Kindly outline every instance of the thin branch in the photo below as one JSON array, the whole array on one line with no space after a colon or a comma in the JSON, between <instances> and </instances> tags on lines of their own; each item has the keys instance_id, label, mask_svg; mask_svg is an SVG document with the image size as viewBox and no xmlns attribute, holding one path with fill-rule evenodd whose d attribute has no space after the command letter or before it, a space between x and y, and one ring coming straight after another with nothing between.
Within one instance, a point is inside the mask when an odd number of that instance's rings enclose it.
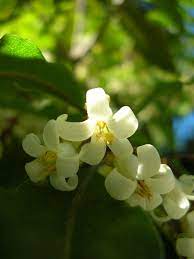
<instances>
[{"instance_id":1,"label":"thin branch","mask_svg":"<svg viewBox=\"0 0 194 259\"><path fill-rule=\"evenodd\" d=\"M79 62L87 56L89 55L92 50L96 45L103 37L106 31L108 24L109 24L112 12L112 8L109 8L107 11L106 15L103 20L96 35L88 47L79 57L75 58L71 58L71 60L74 64Z\"/></svg>"},{"instance_id":2,"label":"thin branch","mask_svg":"<svg viewBox=\"0 0 194 259\"><path fill-rule=\"evenodd\" d=\"M72 204L68 214L68 219L66 223L66 227L65 232L66 233L64 247L64 258L66 259L70 259L71 257L72 249L72 244L73 234L75 226L77 214L78 211L81 206L83 199L83 197L87 188L88 184L92 178L96 170L96 167L95 167L90 171L89 171L87 175L83 180L79 187L78 188L72 201Z\"/></svg>"}]
</instances>

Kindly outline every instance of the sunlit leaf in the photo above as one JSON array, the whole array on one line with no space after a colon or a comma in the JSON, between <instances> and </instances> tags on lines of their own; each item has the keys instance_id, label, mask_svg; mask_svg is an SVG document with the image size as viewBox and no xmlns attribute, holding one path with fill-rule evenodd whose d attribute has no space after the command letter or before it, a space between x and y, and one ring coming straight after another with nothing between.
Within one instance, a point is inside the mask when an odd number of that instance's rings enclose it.
<instances>
[{"instance_id":1,"label":"sunlit leaf","mask_svg":"<svg viewBox=\"0 0 194 259\"><path fill-rule=\"evenodd\" d=\"M0 80L3 80L4 93L6 93L6 89L13 89L15 92L15 85L22 90L25 90L30 95L31 91L35 91L38 97L43 93L52 95L80 109L81 105L83 101L82 91L80 86L73 77L72 72L66 67L62 65L49 63L42 59L42 55L36 46L32 43L28 41L19 38L15 36L5 36L5 38L2 38L0 45Z\"/></svg>"}]
</instances>

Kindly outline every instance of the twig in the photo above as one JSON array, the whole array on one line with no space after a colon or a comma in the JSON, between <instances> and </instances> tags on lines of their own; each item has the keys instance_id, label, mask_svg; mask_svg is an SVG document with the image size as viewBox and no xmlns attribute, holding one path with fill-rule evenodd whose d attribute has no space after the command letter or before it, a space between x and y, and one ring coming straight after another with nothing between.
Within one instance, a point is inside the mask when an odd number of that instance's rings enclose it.
<instances>
[{"instance_id":1,"label":"twig","mask_svg":"<svg viewBox=\"0 0 194 259\"><path fill-rule=\"evenodd\" d=\"M106 31L108 24L109 24L112 12L112 8L110 7L107 11L106 15L103 20L103 21L100 26L100 27L96 36L92 41L90 45L88 47L79 57L75 58L71 58L71 61L75 64L79 62L87 56L92 50L95 46L103 37Z\"/></svg>"},{"instance_id":2,"label":"twig","mask_svg":"<svg viewBox=\"0 0 194 259\"><path fill-rule=\"evenodd\" d=\"M72 204L68 214L68 219L66 223L66 227L65 232L66 234L64 246L64 259L70 259L71 257L71 248L73 236L73 232L75 227L76 218L78 209L80 208L83 198L83 196L87 188L88 184L92 178L96 170L96 167L94 167L87 175L83 180L79 187L78 188L72 201Z\"/></svg>"}]
</instances>

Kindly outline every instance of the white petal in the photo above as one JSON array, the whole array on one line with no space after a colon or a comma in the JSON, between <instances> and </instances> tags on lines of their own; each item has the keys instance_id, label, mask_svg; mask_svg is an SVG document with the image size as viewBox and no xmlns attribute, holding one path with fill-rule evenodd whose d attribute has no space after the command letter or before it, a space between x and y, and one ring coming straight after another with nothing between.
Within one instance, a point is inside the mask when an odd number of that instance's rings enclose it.
<instances>
[{"instance_id":1,"label":"white petal","mask_svg":"<svg viewBox=\"0 0 194 259\"><path fill-rule=\"evenodd\" d=\"M116 160L117 162L117 167L119 172L124 176L128 178L132 178L135 179L137 174L138 162L138 160L136 156L132 154L126 156L120 157Z\"/></svg>"},{"instance_id":2,"label":"white petal","mask_svg":"<svg viewBox=\"0 0 194 259\"><path fill-rule=\"evenodd\" d=\"M73 143L66 142L62 142L64 143L60 143L57 148L57 153L58 157L71 157L76 155L76 151L73 145L71 144Z\"/></svg>"},{"instance_id":3,"label":"white petal","mask_svg":"<svg viewBox=\"0 0 194 259\"><path fill-rule=\"evenodd\" d=\"M117 112L113 115L112 119L108 121L108 127L118 139L128 138L129 137L134 134L138 127L138 123L137 119L134 114L132 110L128 106L124 106Z\"/></svg>"},{"instance_id":4,"label":"white petal","mask_svg":"<svg viewBox=\"0 0 194 259\"><path fill-rule=\"evenodd\" d=\"M140 146L137 149L137 153L139 161L138 174L138 178L141 179L145 179L157 174L160 167L160 163L161 163L159 154L155 147L149 144L144 145Z\"/></svg>"},{"instance_id":5,"label":"white petal","mask_svg":"<svg viewBox=\"0 0 194 259\"><path fill-rule=\"evenodd\" d=\"M193 193L194 189L194 175L187 175L183 174L185 175L181 175L179 178L180 183L182 188L185 193L189 195Z\"/></svg>"},{"instance_id":6,"label":"white petal","mask_svg":"<svg viewBox=\"0 0 194 259\"><path fill-rule=\"evenodd\" d=\"M75 189L77 187L78 183L78 176L76 175L72 177L70 177L67 181L64 177L56 175L51 175L50 178L50 182L53 187L58 190L63 191L71 191Z\"/></svg>"},{"instance_id":7,"label":"white petal","mask_svg":"<svg viewBox=\"0 0 194 259\"><path fill-rule=\"evenodd\" d=\"M56 149L59 143L59 135L57 130L56 121L54 120L49 120L46 125L43 131L43 139L46 146L50 149Z\"/></svg>"},{"instance_id":8,"label":"white petal","mask_svg":"<svg viewBox=\"0 0 194 259\"><path fill-rule=\"evenodd\" d=\"M87 91L86 96L86 101L87 113L89 118L94 119L100 121L106 121L111 115L112 117L112 111L109 106L109 97L102 88L95 88Z\"/></svg>"},{"instance_id":9,"label":"white petal","mask_svg":"<svg viewBox=\"0 0 194 259\"><path fill-rule=\"evenodd\" d=\"M174 189L171 192L164 195L163 201L163 205L168 215L173 219L179 219L185 215L189 208L190 204L186 196L182 191L180 187L176 184Z\"/></svg>"},{"instance_id":10,"label":"white petal","mask_svg":"<svg viewBox=\"0 0 194 259\"><path fill-rule=\"evenodd\" d=\"M62 176L67 178L75 175L79 169L79 157L75 149L71 143L67 142L63 142L58 145L57 152L56 168L58 176Z\"/></svg>"},{"instance_id":11,"label":"white petal","mask_svg":"<svg viewBox=\"0 0 194 259\"><path fill-rule=\"evenodd\" d=\"M153 196L148 199L139 195L136 193L134 193L129 199L127 202L128 202L130 206L134 207L135 206L139 206L143 208L144 210L149 211L150 211L154 209L159 206L162 202L162 199L160 195L155 193L154 193L151 195Z\"/></svg>"},{"instance_id":12,"label":"white petal","mask_svg":"<svg viewBox=\"0 0 194 259\"><path fill-rule=\"evenodd\" d=\"M28 154L33 157L38 157L42 155L46 150L46 149L42 144L41 146L39 138L35 135L35 134L31 133L26 136L25 137L23 140L22 144L24 151Z\"/></svg>"},{"instance_id":13,"label":"white petal","mask_svg":"<svg viewBox=\"0 0 194 259\"><path fill-rule=\"evenodd\" d=\"M186 220L184 228L188 234L194 237L194 211L189 212L186 216Z\"/></svg>"},{"instance_id":14,"label":"white petal","mask_svg":"<svg viewBox=\"0 0 194 259\"><path fill-rule=\"evenodd\" d=\"M125 200L129 198L135 190L137 184L136 181L133 181L123 176L115 169L106 177L105 182L105 186L107 191L110 195L113 198L119 200Z\"/></svg>"},{"instance_id":15,"label":"white petal","mask_svg":"<svg viewBox=\"0 0 194 259\"><path fill-rule=\"evenodd\" d=\"M126 202L132 207L140 206L141 207L144 209L146 208L146 202L144 197L142 197L136 193L133 193L131 196Z\"/></svg>"},{"instance_id":16,"label":"white petal","mask_svg":"<svg viewBox=\"0 0 194 259\"><path fill-rule=\"evenodd\" d=\"M38 159L36 159L31 162L25 164L25 169L31 181L36 183L45 179L47 175L46 171L43 165L42 166L42 162L41 164Z\"/></svg>"},{"instance_id":17,"label":"white petal","mask_svg":"<svg viewBox=\"0 0 194 259\"><path fill-rule=\"evenodd\" d=\"M124 156L132 154L133 150L133 148L130 142L128 141L130 140L124 139L120 140L116 139L114 139L112 143L108 145L108 146L116 157L120 157L126 155Z\"/></svg>"},{"instance_id":18,"label":"white petal","mask_svg":"<svg viewBox=\"0 0 194 259\"><path fill-rule=\"evenodd\" d=\"M95 141L97 142L92 142L84 144L81 149L80 154L80 160L88 164L93 165L98 165L96 164L100 163L104 156L106 151L106 147L105 143L100 141Z\"/></svg>"},{"instance_id":19,"label":"white petal","mask_svg":"<svg viewBox=\"0 0 194 259\"><path fill-rule=\"evenodd\" d=\"M95 129L96 123L95 121L89 119L82 122L67 122L66 119L66 115L62 115L57 118L57 127L60 137L61 137L66 140L71 141L82 141L87 139L91 137Z\"/></svg>"},{"instance_id":20,"label":"white petal","mask_svg":"<svg viewBox=\"0 0 194 259\"><path fill-rule=\"evenodd\" d=\"M146 179L145 182L152 192L155 192L161 194L165 194L169 192L174 188L175 184L175 178L170 168L170 167L165 164L161 164L160 166L159 173L150 178Z\"/></svg>"},{"instance_id":21,"label":"white petal","mask_svg":"<svg viewBox=\"0 0 194 259\"><path fill-rule=\"evenodd\" d=\"M146 201L145 210L150 211L154 209L159 206L162 202L162 197L157 193L152 193L152 196L148 199L146 199Z\"/></svg>"},{"instance_id":22,"label":"white petal","mask_svg":"<svg viewBox=\"0 0 194 259\"><path fill-rule=\"evenodd\" d=\"M66 178L74 176L78 171L79 169L79 159L78 154L77 156L71 157L63 157L57 158L56 163L56 170L58 175Z\"/></svg>"},{"instance_id":23,"label":"white petal","mask_svg":"<svg viewBox=\"0 0 194 259\"><path fill-rule=\"evenodd\" d=\"M185 257L192 257L193 259L194 255L194 238L178 238L176 244L176 249L178 254Z\"/></svg>"}]
</instances>

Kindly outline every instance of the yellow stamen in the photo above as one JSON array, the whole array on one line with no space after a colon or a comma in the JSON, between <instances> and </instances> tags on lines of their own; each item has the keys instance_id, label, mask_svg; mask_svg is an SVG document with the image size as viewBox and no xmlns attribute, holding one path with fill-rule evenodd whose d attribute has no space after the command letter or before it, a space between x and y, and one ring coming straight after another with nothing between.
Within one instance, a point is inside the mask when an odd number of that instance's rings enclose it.
<instances>
[{"instance_id":1,"label":"yellow stamen","mask_svg":"<svg viewBox=\"0 0 194 259\"><path fill-rule=\"evenodd\" d=\"M54 172L56 171L56 164L57 154L55 152L51 151L46 151L40 158L41 161L44 165L48 173L48 175L50 175Z\"/></svg>"},{"instance_id":2,"label":"yellow stamen","mask_svg":"<svg viewBox=\"0 0 194 259\"><path fill-rule=\"evenodd\" d=\"M45 152L45 154L43 155L43 159L46 160L44 161L49 163L55 161L56 161L57 156L55 152L51 151L49 151Z\"/></svg>"},{"instance_id":3,"label":"yellow stamen","mask_svg":"<svg viewBox=\"0 0 194 259\"><path fill-rule=\"evenodd\" d=\"M114 139L114 137L112 133L109 132L104 134L105 136L106 143L108 144L108 145L112 143Z\"/></svg>"},{"instance_id":4,"label":"yellow stamen","mask_svg":"<svg viewBox=\"0 0 194 259\"><path fill-rule=\"evenodd\" d=\"M114 138L113 134L110 132L105 122L103 121L98 121L96 125L95 136L96 134L97 139L101 139L102 140L107 144L109 145L110 144L113 142Z\"/></svg>"},{"instance_id":5,"label":"yellow stamen","mask_svg":"<svg viewBox=\"0 0 194 259\"><path fill-rule=\"evenodd\" d=\"M97 128L98 126L100 130L106 127L106 123L103 121L98 121L97 124Z\"/></svg>"}]
</instances>

